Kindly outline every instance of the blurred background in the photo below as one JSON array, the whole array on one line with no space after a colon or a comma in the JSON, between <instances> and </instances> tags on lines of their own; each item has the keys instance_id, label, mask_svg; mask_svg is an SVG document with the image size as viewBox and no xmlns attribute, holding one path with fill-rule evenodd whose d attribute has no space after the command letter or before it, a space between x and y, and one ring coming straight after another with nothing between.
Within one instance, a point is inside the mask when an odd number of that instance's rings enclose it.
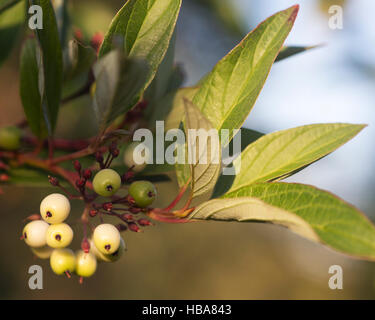
<instances>
[{"instance_id":1,"label":"blurred background","mask_svg":"<svg viewBox=\"0 0 375 320\"><path fill-rule=\"evenodd\" d=\"M54 275L48 265L48 261L35 260L30 251L19 238L23 226L22 219L30 214L38 212L40 200L51 191L41 188L7 188L0 198L1 229L0 236L0 298L5 299L342 299L375 299L375 264L351 259L303 239L282 228L269 225L229 223L196 223L184 225L171 225L161 224L145 229L144 233L124 233L129 251L117 264L104 264L99 267L96 275L80 286L76 278L69 280ZM186 75L185 85L192 85L198 80L247 33L261 21L277 11L298 3L301 7L295 26L287 40L288 45L323 45L323 46L275 64L264 89L244 126L267 133L310 123L333 122L365 123L370 125L346 146L287 180L312 184L333 192L360 208L375 222L374 180L375 176L375 21L372 14L375 10L375 2L371 0L291 0L184 0L177 28L176 62L184 67ZM105 33L112 17L125 1L70 0L70 9L75 27L82 29L88 37L99 31ZM0 70L0 125L12 124L22 119L22 109L18 92L19 45ZM90 134L90 130L83 131L79 125L83 118L75 111L87 109L87 99L82 98L72 106L65 107L59 125L59 135L65 137L80 137ZM28 267L33 264L44 266L44 290L31 291L28 287ZM339 265L343 267L344 290L331 290L328 286L329 275L328 270L331 265ZM328 26L330 5L342 5L344 12L343 29L332 30ZM166 184L158 184L161 203L168 201L166 196L177 188ZM74 224L80 213L80 204L73 204L75 209L69 223Z\"/></svg>"}]
</instances>

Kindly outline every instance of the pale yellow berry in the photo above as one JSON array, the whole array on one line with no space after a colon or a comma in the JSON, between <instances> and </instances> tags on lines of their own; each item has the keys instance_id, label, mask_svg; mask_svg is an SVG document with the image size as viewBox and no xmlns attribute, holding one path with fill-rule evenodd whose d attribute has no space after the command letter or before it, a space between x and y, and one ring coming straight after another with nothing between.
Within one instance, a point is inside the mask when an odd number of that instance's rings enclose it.
<instances>
[{"instance_id":1,"label":"pale yellow berry","mask_svg":"<svg viewBox=\"0 0 375 320\"><path fill-rule=\"evenodd\" d=\"M95 229L93 235L93 240L95 245L98 250L104 254L111 254L117 251L120 245L120 241L121 237L119 232L117 228L111 224L99 224Z\"/></svg>"},{"instance_id":2,"label":"pale yellow berry","mask_svg":"<svg viewBox=\"0 0 375 320\"><path fill-rule=\"evenodd\" d=\"M73 251L69 249L65 248L63 249L57 249L53 250L53 251L50 258L50 265L54 273L58 274L56 275L61 275L65 273L70 273L74 272L76 263L76 259Z\"/></svg>"},{"instance_id":3,"label":"pale yellow berry","mask_svg":"<svg viewBox=\"0 0 375 320\"><path fill-rule=\"evenodd\" d=\"M82 250L79 250L76 254L76 267L75 271L78 276L85 277L90 277L95 273L97 266L97 261L95 255L92 253L86 253Z\"/></svg>"},{"instance_id":4,"label":"pale yellow berry","mask_svg":"<svg viewBox=\"0 0 375 320\"><path fill-rule=\"evenodd\" d=\"M53 248L63 248L69 246L73 239L73 231L69 225L64 223L62 223L58 224L50 225L48 229L47 230L46 239L47 245Z\"/></svg>"},{"instance_id":5,"label":"pale yellow berry","mask_svg":"<svg viewBox=\"0 0 375 320\"><path fill-rule=\"evenodd\" d=\"M40 207L40 213L43 219L47 222L51 224L56 224L61 223L66 220L69 215L71 208L70 203L67 197L61 194L55 193L49 195L42 200Z\"/></svg>"},{"instance_id":6,"label":"pale yellow berry","mask_svg":"<svg viewBox=\"0 0 375 320\"><path fill-rule=\"evenodd\" d=\"M22 236L26 244L30 246L35 248L42 247L46 245L46 237L47 231L49 227L49 224L41 220L37 220L35 221L30 222L24 227L23 231Z\"/></svg>"}]
</instances>

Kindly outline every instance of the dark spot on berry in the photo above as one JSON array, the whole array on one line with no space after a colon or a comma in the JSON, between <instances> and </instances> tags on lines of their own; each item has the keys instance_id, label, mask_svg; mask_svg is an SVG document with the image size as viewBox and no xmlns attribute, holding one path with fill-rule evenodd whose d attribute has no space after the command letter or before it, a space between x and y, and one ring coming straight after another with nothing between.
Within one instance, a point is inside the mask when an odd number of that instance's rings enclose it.
<instances>
[{"instance_id":1,"label":"dark spot on berry","mask_svg":"<svg viewBox=\"0 0 375 320\"><path fill-rule=\"evenodd\" d=\"M104 245L106 246L104 247L106 251L109 251L111 249L111 245L110 244L106 244L108 245Z\"/></svg>"},{"instance_id":2,"label":"dark spot on berry","mask_svg":"<svg viewBox=\"0 0 375 320\"><path fill-rule=\"evenodd\" d=\"M24 239L27 239L27 233L25 231L24 235Z\"/></svg>"},{"instance_id":3,"label":"dark spot on berry","mask_svg":"<svg viewBox=\"0 0 375 320\"><path fill-rule=\"evenodd\" d=\"M52 213L49 211L46 212L46 217L50 217L48 218L52 217Z\"/></svg>"},{"instance_id":4,"label":"dark spot on berry","mask_svg":"<svg viewBox=\"0 0 375 320\"><path fill-rule=\"evenodd\" d=\"M148 197L152 198L154 195L155 194L151 191L149 191L147 195L148 195Z\"/></svg>"},{"instance_id":5,"label":"dark spot on berry","mask_svg":"<svg viewBox=\"0 0 375 320\"><path fill-rule=\"evenodd\" d=\"M55 237L55 238L57 241L61 241L61 235L59 234L58 233Z\"/></svg>"},{"instance_id":6,"label":"dark spot on berry","mask_svg":"<svg viewBox=\"0 0 375 320\"><path fill-rule=\"evenodd\" d=\"M110 192L113 190L113 186L112 185L108 185L107 187L106 185L106 190Z\"/></svg>"}]
</instances>

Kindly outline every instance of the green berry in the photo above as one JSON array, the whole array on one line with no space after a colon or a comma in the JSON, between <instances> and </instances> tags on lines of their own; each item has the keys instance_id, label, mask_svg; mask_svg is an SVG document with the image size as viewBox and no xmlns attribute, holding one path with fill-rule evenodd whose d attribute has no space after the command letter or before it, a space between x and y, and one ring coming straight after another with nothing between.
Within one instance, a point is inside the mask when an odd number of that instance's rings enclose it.
<instances>
[{"instance_id":1,"label":"green berry","mask_svg":"<svg viewBox=\"0 0 375 320\"><path fill-rule=\"evenodd\" d=\"M98 261L109 262L114 262L120 259L124 252L125 252L126 248L125 242L121 236L120 241L120 245L119 247L114 253L110 254L104 254L97 249L93 241L91 239L90 242L90 252L94 254L98 260Z\"/></svg>"},{"instance_id":2,"label":"green berry","mask_svg":"<svg viewBox=\"0 0 375 320\"><path fill-rule=\"evenodd\" d=\"M129 190L129 194L134 200L136 205L141 208L146 207L152 204L156 197L157 193L155 186L150 182L148 181L135 181L130 185Z\"/></svg>"},{"instance_id":3,"label":"green berry","mask_svg":"<svg viewBox=\"0 0 375 320\"><path fill-rule=\"evenodd\" d=\"M10 150L14 150L19 149L21 142L22 131L18 128L13 126L8 126L10 127L6 127L0 128L0 147L1 149Z\"/></svg>"},{"instance_id":4,"label":"green berry","mask_svg":"<svg viewBox=\"0 0 375 320\"><path fill-rule=\"evenodd\" d=\"M56 275L61 275L65 273L70 273L74 272L76 263L76 258L73 251L65 248L65 249L54 249L50 257L50 265L54 273L58 274Z\"/></svg>"},{"instance_id":5,"label":"green berry","mask_svg":"<svg viewBox=\"0 0 375 320\"><path fill-rule=\"evenodd\" d=\"M121 178L119 174L115 171L111 169L103 169L96 174L93 181L93 187L95 192L100 195L104 197L109 197L113 195L117 192L121 185Z\"/></svg>"},{"instance_id":6,"label":"green berry","mask_svg":"<svg viewBox=\"0 0 375 320\"><path fill-rule=\"evenodd\" d=\"M76 267L75 271L78 276L83 277L90 277L95 273L97 266L97 261L95 255L91 253L85 253L84 251L80 250L79 250L76 255Z\"/></svg>"},{"instance_id":7,"label":"green berry","mask_svg":"<svg viewBox=\"0 0 375 320\"><path fill-rule=\"evenodd\" d=\"M132 171L136 172L140 172L141 171L145 168L147 164L147 160L143 163L139 163L141 162L140 160L144 158L149 159L147 158L151 157L149 149L145 146L139 147L141 148L140 150L136 149L141 143L139 142L132 142L126 149L124 153L124 163L128 168L132 168Z\"/></svg>"},{"instance_id":8,"label":"green berry","mask_svg":"<svg viewBox=\"0 0 375 320\"><path fill-rule=\"evenodd\" d=\"M46 259L50 258L51 255L54 249L46 245L47 246L45 246L38 248L31 248L31 250L35 256L41 259Z\"/></svg>"},{"instance_id":9,"label":"green berry","mask_svg":"<svg viewBox=\"0 0 375 320\"><path fill-rule=\"evenodd\" d=\"M46 235L46 239L47 245L53 248L64 248L68 246L72 242L73 238L73 231L69 225L64 223L60 223L62 224L57 224L51 225L48 227Z\"/></svg>"},{"instance_id":10,"label":"green berry","mask_svg":"<svg viewBox=\"0 0 375 320\"><path fill-rule=\"evenodd\" d=\"M117 228L111 224L99 224L95 229L93 235L93 241L96 247L101 253L106 254L111 254L117 251L120 245L120 241L121 237L119 232Z\"/></svg>"},{"instance_id":11,"label":"green berry","mask_svg":"<svg viewBox=\"0 0 375 320\"><path fill-rule=\"evenodd\" d=\"M41 220L36 220L31 222L30 222L24 227L22 235L25 242L25 243L31 247L38 248L42 247L46 245L46 237L47 231L49 227L49 224Z\"/></svg>"},{"instance_id":12,"label":"green berry","mask_svg":"<svg viewBox=\"0 0 375 320\"><path fill-rule=\"evenodd\" d=\"M61 194L55 193L49 195L42 200L40 207L40 213L43 219L47 222L53 224L58 224L63 222L69 215L71 208L70 203L67 197Z\"/></svg>"}]
</instances>

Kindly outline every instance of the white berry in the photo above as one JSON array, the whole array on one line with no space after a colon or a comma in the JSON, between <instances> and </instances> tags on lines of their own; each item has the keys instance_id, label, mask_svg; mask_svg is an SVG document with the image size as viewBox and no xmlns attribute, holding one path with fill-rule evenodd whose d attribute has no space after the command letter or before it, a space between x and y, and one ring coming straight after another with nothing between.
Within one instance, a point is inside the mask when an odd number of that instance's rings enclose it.
<instances>
[{"instance_id":1,"label":"white berry","mask_svg":"<svg viewBox=\"0 0 375 320\"><path fill-rule=\"evenodd\" d=\"M104 254L111 254L117 251L120 245L120 241L121 237L119 232L117 228L111 224L100 224L95 228L93 235L93 240L95 245L98 250Z\"/></svg>"},{"instance_id":2,"label":"white berry","mask_svg":"<svg viewBox=\"0 0 375 320\"><path fill-rule=\"evenodd\" d=\"M36 247L34 248L42 247L46 245L46 237L47 229L49 228L49 224L41 220L38 220L30 222L24 227L22 235L25 242L25 243L31 247Z\"/></svg>"},{"instance_id":3,"label":"white berry","mask_svg":"<svg viewBox=\"0 0 375 320\"><path fill-rule=\"evenodd\" d=\"M43 199L40 205L40 213L43 219L47 222L51 224L57 224L62 222L66 220L69 215L71 208L70 203L67 197L61 194L55 193L49 195Z\"/></svg>"}]
</instances>

